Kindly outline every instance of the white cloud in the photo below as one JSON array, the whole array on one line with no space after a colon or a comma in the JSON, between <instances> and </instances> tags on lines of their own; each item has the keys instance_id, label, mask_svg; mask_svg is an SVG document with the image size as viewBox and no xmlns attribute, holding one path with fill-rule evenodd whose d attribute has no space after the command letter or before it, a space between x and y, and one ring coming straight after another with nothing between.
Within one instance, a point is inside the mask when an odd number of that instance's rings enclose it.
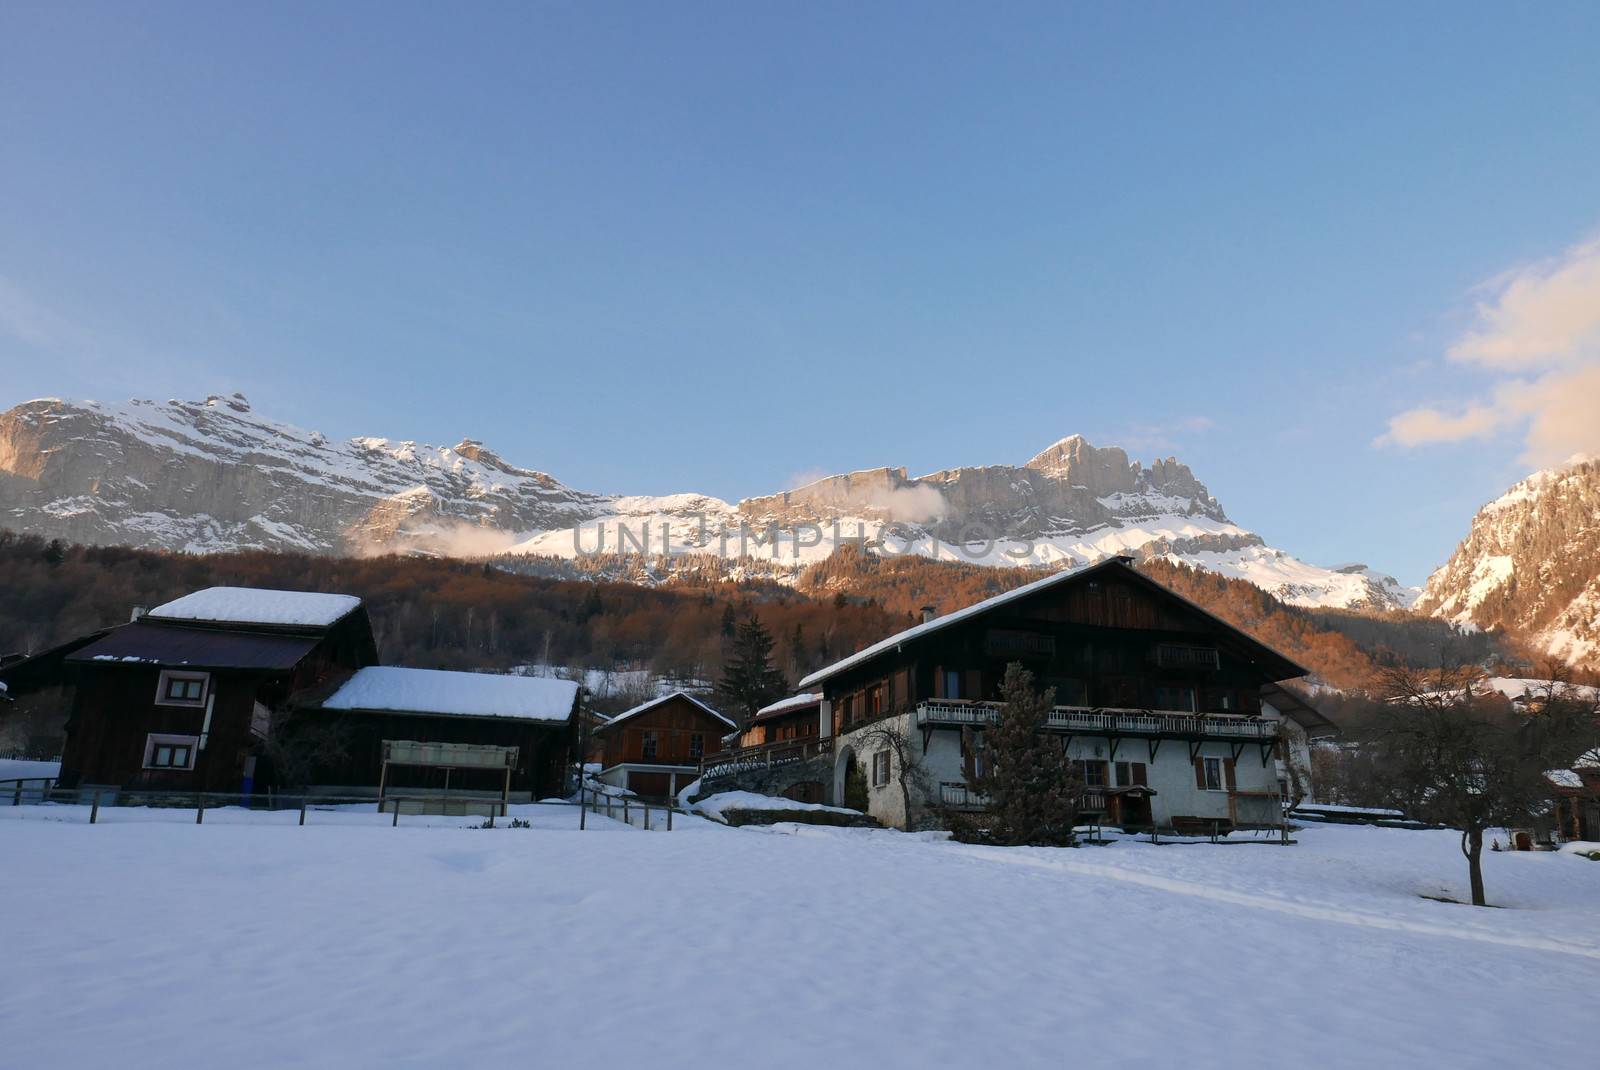
<instances>
[{"instance_id":1,"label":"white cloud","mask_svg":"<svg viewBox=\"0 0 1600 1070\"><path fill-rule=\"evenodd\" d=\"M1408 447L1483 438L1518 428L1523 433L1523 461L1540 467L1556 464L1577 453L1600 453L1600 238L1576 245L1557 258L1508 271L1480 287L1475 323L1447 352L1451 360L1501 374L1486 398L1452 406L1424 405L1395 415L1376 444Z\"/></svg>"}]
</instances>

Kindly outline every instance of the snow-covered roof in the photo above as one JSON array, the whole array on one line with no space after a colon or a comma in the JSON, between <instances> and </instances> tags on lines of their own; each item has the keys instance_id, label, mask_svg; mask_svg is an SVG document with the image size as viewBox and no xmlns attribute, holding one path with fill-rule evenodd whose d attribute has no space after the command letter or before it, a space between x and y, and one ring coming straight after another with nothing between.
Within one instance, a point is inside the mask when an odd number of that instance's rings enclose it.
<instances>
[{"instance_id":1,"label":"snow-covered roof","mask_svg":"<svg viewBox=\"0 0 1600 1070\"><path fill-rule=\"evenodd\" d=\"M1132 566L1132 559L1124 556L1114 556L1096 562L1062 570L1037 580L904 630L809 675L799 681L798 686L803 688L818 684L830 677L905 643L1012 602L1018 601L1056 585L1101 569L1119 565L1136 577L1228 631L1239 636L1296 670L1292 676L1306 675L1307 670L1276 650L1175 591L1140 575Z\"/></svg>"},{"instance_id":2,"label":"snow-covered roof","mask_svg":"<svg viewBox=\"0 0 1600 1070\"><path fill-rule=\"evenodd\" d=\"M799 687L808 687L904 643L1048 588L1105 563L1066 569L992 597L908 628L809 675L799 681Z\"/></svg>"},{"instance_id":3,"label":"snow-covered roof","mask_svg":"<svg viewBox=\"0 0 1600 1070\"><path fill-rule=\"evenodd\" d=\"M752 720L760 720L771 716L775 716L817 705L823 700L824 696L820 693L802 693L787 697L763 707L757 711Z\"/></svg>"},{"instance_id":4,"label":"snow-covered roof","mask_svg":"<svg viewBox=\"0 0 1600 1070\"><path fill-rule=\"evenodd\" d=\"M321 704L324 709L396 711L409 713L493 717L559 722L570 719L580 686L574 681L540 677L380 666L362 668Z\"/></svg>"},{"instance_id":5,"label":"snow-covered roof","mask_svg":"<svg viewBox=\"0 0 1600 1070\"><path fill-rule=\"evenodd\" d=\"M609 728L625 720L643 713L675 698L683 698L699 707L707 713L733 728L737 728L736 722L691 694L683 691L675 691L668 694L646 701L612 717L602 728Z\"/></svg>"},{"instance_id":6,"label":"snow-covered roof","mask_svg":"<svg viewBox=\"0 0 1600 1070\"><path fill-rule=\"evenodd\" d=\"M352 595L274 590L239 587L212 587L191 593L153 609L146 615L154 619L225 623L315 627L325 627L333 624L360 606L362 600Z\"/></svg>"},{"instance_id":7,"label":"snow-covered roof","mask_svg":"<svg viewBox=\"0 0 1600 1070\"><path fill-rule=\"evenodd\" d=\"M1579 789L1583 787L1583 782L1579 773L1569 769L1554 769L1545 772L1545 776L1554 786L1562 788Z\"/></svg>"}]
</instances>

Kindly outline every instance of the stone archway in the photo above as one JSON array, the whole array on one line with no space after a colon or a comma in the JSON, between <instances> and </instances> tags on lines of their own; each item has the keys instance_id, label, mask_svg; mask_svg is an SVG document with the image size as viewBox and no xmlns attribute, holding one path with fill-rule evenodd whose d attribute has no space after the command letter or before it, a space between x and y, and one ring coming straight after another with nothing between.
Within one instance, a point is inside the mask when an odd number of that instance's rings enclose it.
<instances>
[{"instance_id":1,"label":"stone archway","mask_svg":"<svg viewBox=\"0 0 1600 1070\"><path fill-rule=\"evenodd\" d=\"M846 745L840 749L836 762L834 781L834 804L866 813L869 805L866 771L852 747Z\"/></svg>"}]
</instances>

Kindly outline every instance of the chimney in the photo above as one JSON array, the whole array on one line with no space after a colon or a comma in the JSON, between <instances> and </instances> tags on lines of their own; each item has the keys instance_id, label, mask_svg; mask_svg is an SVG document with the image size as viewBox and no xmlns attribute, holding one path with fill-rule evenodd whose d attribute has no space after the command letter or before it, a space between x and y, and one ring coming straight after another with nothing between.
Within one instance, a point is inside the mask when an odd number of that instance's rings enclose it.
<instances>
[{"instance_id":1,"label":"chimney","mask_svg":"<svg viewBox=\"0 0 1600 1070\"><path fill-rule=\"evenodd\" d=\"M129 619L130 623L138 621L147 611L147 607L140 605L136 605L132 607Z\"/></svg>"},{"instance_id":2,"label":"chimney","mask_svg":"<svg viewBox=\"0 0 1600 1070\"><path fill-rule=\"evenodd\" d=\"M925 605L921 607L922 623L928 623L935 619L938 614L935 606L929 605Z\"/></svg>"}]
</instances>

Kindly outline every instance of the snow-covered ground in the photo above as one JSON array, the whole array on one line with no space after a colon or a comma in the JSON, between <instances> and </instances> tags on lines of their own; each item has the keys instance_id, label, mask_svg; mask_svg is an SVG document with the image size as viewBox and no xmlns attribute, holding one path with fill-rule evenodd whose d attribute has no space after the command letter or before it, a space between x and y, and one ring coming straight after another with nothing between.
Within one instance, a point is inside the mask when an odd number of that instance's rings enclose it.
<instances>
[{"instance_id":1,"label":"snow-covered ground","mask_svg":"<svg viewBox=\"0 0 1600 1070\"><path fill-rule=\"evenodd\" d=\"M21 759L0 759L0 780L24 778L54 777L59 774L60 765L59 761L41 761Z\"/></svg>"},{"instance_id":2,"label":"snow-covered ground","mask_svg":"<svg viewBox=\"0 0 1600 1070\"><path fill-rule=\"evenodd\" d=\"M407 818L391 829L374 814L317 812L308 827L235 810L213 812L200 827L184 811L102 811L103 825L84 825L81 808L0 807L0 939L8 980L0 989L0 1065L39 1068L82 1066L388 1067L648 1065L668 1067L1180 1066L1192 1068L1594 1066L1593 994L1600 989L1600 864L1569 854L1490 854L1485 860L1492 911L1424 899L1465 895L1465 869L1453 834L1336 826L1305 828L1299 846L1116 843L1074 850L977 848L885 831L792 826L736 830L685 817L673 833L635 831L594 816L580 834L571 809L517 807L537 828L472 830L463 819Z\"/></svg>"}]
</instances>

